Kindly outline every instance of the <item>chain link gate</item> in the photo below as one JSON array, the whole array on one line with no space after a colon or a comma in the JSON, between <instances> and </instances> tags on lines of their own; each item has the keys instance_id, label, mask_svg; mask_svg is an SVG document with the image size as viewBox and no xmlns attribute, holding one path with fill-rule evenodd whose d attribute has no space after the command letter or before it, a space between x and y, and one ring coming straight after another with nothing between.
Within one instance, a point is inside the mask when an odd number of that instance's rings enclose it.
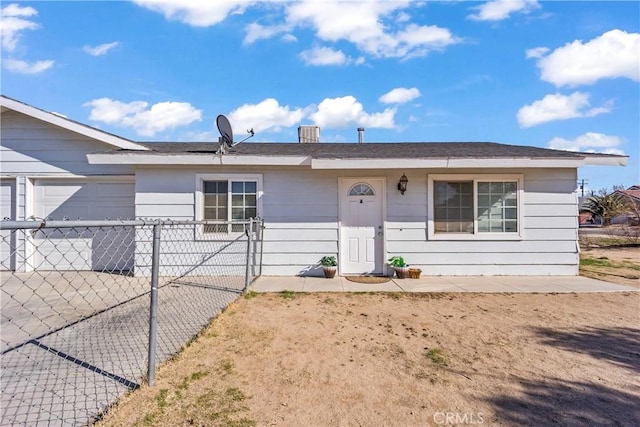
<instances>
[{"instance_id":1,"label":"chain link gate","mask_svg":"<svg viewBox=\"0 0 640 427\"><path fill-rule=\"evenodd\" d=\"M161 363L179 351L231 302L244 292L261 271L262 221L258 219L243 223L212 223L201 221L0 221L0 313L1 425L24 424L84 425L91 422L119 398L145 381L153 385L156 363Z\"/></svg>"}]
</instances>

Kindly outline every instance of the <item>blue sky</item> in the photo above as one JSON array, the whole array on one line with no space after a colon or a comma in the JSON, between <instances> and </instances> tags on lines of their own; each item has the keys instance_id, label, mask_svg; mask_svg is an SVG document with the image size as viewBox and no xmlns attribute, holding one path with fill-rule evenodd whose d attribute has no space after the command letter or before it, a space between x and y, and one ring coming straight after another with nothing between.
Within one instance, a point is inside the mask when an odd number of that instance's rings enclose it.
<instances>
[{"instance_id":1,"label":"blue sky","mask_svg":"<svg viewBox=\"0 0 640 427\"><path fill-rule=\"evenodd\" d=\"M628 167L584 167L579 174L591 189L639 184L640 108L640 2L574 1L497 0L486 2L454 1L235 1L137 0L133 1L53 1L2 3L2 94L136 141L217 141L216 115L228 115L238 141L252 127L257 134L251 141L296 142L299 124L319 124L323 142L357 142L356 127L365 127L365 142L482 141L596 152L623 153L630 156Z\"/></svg>"}]
</instances>

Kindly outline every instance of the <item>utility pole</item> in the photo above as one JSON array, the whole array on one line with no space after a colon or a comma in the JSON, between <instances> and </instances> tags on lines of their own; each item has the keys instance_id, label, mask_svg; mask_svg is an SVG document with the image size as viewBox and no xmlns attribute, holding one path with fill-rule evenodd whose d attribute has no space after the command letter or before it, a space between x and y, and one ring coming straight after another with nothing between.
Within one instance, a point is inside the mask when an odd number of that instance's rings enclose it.
<instances>
[{"instance_id":1,"label":"utility pole","mask_svg":"<svg viewBox=\"0 0 640 427\"><path fill-rule=\"evenodd\" d=\"M579 187L581 191L581 197L584 197L585 193L585 182L589 180L581 179L583 180L579 181Z\"/></svg>"}]
</instances>

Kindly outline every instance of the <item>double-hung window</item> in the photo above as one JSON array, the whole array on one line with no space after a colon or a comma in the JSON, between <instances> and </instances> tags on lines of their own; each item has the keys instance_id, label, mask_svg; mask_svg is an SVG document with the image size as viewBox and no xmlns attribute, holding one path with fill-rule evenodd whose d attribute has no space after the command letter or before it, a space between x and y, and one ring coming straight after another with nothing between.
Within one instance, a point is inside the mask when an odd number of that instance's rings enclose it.
<instances>
[{"instance_id":1,"label":"double-hung window","mask_svg":"<svg viewBox=\"0 0 640 427\"><path fill-rule=\"evenodd\" d=\"M473 176L467 175L429 175L429 191L431 195L429 203L429 239L462 240L466 239L487 240L508 240L521 238L522 222L522 175Z\"/></svg>"},{"instance_id":2,"label":"double-hung window","mask_svg":"<svg viewBox=\"0 0 640 427\"><path fill-rule=\"evenodd\" d=\"M260 175L241 176L212 174L201 174L197 178L198 191L196 202L197 219L211 222L203 227L203 233L223 233L244 231L245 223L250 219L259 216L262 180Z\"/></svg>"}]
</instances>

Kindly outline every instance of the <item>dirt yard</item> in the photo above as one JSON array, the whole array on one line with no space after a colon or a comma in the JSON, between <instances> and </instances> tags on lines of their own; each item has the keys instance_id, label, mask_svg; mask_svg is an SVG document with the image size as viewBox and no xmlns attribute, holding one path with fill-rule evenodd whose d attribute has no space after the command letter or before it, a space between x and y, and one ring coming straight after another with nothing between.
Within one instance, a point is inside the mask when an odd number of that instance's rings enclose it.
<instances>
[{"instance_id":1,"label":"dirt yard","mask_svg":"<svg viewBox=\"0 0 640 427\"><path fill-rule=\"evenodd\" d=\"M640 247L617 247L588 247L582 248L580 271L581 275L615 283L634 286L640 289Z\"/></svg>"},{"instance_id":2,"label":"dirt yard","mask_svg":"<svg viewBox=\"0 0 640 427\"><path fill-rule=\"evenodd\" d=\"M299 426L426 426L447 425L534 426L640 425L640 292L596 294L250 294L230 306L193 344L171 362L159 369L155 388L145 387L123 399L98 425Z\"/></svg>"}]
</instances>

